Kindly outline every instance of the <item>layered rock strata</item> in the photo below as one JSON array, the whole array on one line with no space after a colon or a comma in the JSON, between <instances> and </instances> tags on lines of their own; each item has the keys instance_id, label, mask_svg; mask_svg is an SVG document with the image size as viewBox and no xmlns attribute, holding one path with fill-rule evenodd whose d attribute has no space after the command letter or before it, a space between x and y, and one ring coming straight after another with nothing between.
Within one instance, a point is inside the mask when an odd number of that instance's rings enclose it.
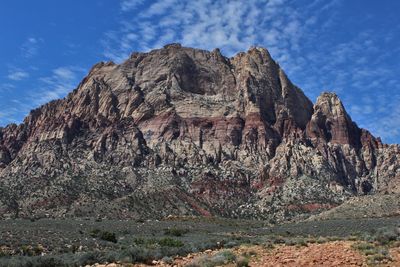
<instances>
[{"instance_id":1,"label":"layered rock strata","mask_svg":"<svg viewBox=\"0 0 400 267\"><path fill-rule=\"evenodd\" d=\"M386 145L353 122L335 93L322 93L314 105L288 78L266 49L255 47L229 58L222 55L218 49L210 52L172 44L146 53L133 53L122 65L109 62L96 64L77 87L63 99L50 102L32 111L20 125L13 124L0 129L0 214L24 216L111 216L125 218L163 217L169 215L219 215L232 217L285 219L334 207L350 196L360 194L400 193L399 145Z\"/></svg>"}]
</instances>

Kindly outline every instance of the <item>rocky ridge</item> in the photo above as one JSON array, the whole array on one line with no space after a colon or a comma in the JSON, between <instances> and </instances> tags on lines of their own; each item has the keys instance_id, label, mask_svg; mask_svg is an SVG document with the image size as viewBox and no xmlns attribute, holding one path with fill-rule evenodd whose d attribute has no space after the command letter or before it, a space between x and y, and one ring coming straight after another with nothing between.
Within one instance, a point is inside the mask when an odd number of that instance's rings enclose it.
<instances>
[{"instance_id":1,"label":"rocky ridge","mask_svg":"<svg viewBox=\"0 0 400 267\"><path fill-rule=\"evenodd\" d=\"M122 65L109 62L96 64L78 86L65 98L48 103L32 111L20 125L12 124L0 129L0 214L24 216L110 216L124 218L158 218L170 215L215 215L246 218L266 218L281 220L332 208L353 195L400 193L399 145L386 145L353 122L335 93L322 93L314 105L288 78L266 49L254 47L231 58L224 57L218 49L207 51L172 44L146 53L133 53Z\"/></svg>"}]
</instances>

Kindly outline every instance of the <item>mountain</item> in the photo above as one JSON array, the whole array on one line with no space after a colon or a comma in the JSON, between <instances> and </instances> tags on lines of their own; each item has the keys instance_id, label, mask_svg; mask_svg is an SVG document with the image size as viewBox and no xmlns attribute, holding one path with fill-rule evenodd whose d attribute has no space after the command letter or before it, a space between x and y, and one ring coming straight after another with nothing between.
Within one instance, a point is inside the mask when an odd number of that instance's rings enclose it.
<instances>
[{"instance_id":1,"label":"mountain","mask_svg":"<svg viewBox=\"0 0 400 267\"><path fill-rule=\"evenodd\" d=\"M207 51L170 44L163 48L144 53L133 53L122 65L109 62L96 64L78 86L64 99L52 101L32 111L20 125L12 124L0 129L0 215L25 217L38 216L100 216L118 218L160 218L170 215L217 215L231 217L284 220L332 208L354 195L399 193L400 170L399 145L386 145L352 121L339 98L333 93L322 93L314 105L288 78L266 49L254 47L231 58L224 57L218 49Z\"/></svg>"}]
</instances>

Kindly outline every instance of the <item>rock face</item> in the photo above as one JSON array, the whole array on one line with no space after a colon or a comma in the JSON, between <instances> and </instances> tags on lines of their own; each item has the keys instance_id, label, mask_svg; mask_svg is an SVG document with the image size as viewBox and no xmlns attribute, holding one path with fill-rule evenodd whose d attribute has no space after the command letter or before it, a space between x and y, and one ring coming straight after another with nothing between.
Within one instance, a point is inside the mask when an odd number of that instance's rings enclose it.
<instances>
[{"instance_id":1,"label":"rock face","mask_svg":"<svg viewBox=\"0 0 400 267\"><path fill-rule=\"evenodd\" d=\"M231 58L224 57L218 49L211 52L172 44L148 53L134 53L120 66L111 62L96 64L75 90L62 100L53 101L31 112L20 125L10 125L0 130L0 214L26 216L90 216L94 215L127 218L163 217L169 215L218 215L234 217L284 219L334 207L350 196L360 194L400 193L399 145L386 145L353 122L338 97L332 93L323 93L314 106L301 90L291 83L281 68L264 48L252 48Z\"/></svg>"}]
</instances>

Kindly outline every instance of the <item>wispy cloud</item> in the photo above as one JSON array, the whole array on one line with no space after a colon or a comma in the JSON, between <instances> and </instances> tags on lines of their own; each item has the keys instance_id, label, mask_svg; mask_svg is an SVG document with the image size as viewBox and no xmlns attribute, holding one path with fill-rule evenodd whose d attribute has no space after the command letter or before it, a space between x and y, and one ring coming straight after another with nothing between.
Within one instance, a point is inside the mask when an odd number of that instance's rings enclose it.
<instances>
[{"instance_id":1,"label":"wispy cloud","mask_svg":"<svg viewBox=\"0 0 400 267\"><path fill-rule=\"evenodd\" d=\"M41 38L29 37L21 46L21 53L22 57L26 58L30 58L36 55L37 55L40 45L43 41L43 39Z\"/></svg>"},{"instance_id":2,"label":"wispy cloud","mask_svg":"<svg viewBox=\"0 0 400 267\"><path fill-rule=\"evenodd\" d=\"M221 48L225 54L230 55L247 49L253 45L266 45L277 58L285 59L284 55L291 50L299 50L299 44L309 31L308 27L316 22L316 17L303 12L315 11L310 9L298 11L289 4L290 0L259 0L239 1L235 0L229 1L221 0L213 1L209 0L197 1L159 0L144 4L142 1L131 1L125 0L120 3L123 16L120 29L112 31L106 33L103 43L105 49L104 55L113 60L119 62L135 49L145 51L162 46L171 42L179 42L184 45L206 49Z\"/></svg>"},{"instance_id":3,"label":"wispy cloud","mask_svg":"<svg viewBox=\"0 0 400 267\"><path fill-rule=\"evenodd\" d=\"M124 12L132 10L136 8L136 7L144 2L144 0L123 0L121 3L121 10Z\"/></svg>"},{"instance_id":4,"label":"wispy cloud","mask_svg":"<svg viewBox=\"0 0 400 267\"><path fill-rule=\"evenodd\" d=\"M29 111L52 100L58 99L62 98L75 88L79 84L79 79L83 77L87 70L79 67L69 66L64 66L58 67L50 71L49 75L40 78L32 82L33 90L29 91L27 95L18 97L14 97L7 101L10 103L4 108L3 106L0 112L0 124L6 124L14 122L20 122L23 117L27 115ZM13 84L0 84L0 90L8 90L15 87Z\"/></svg>"},{"instance_id":5,"label":"wispy cloud","mask_svg":"<svg viewBox=\"0 0 400 267\"><path fill-rule=\"evenodd\" d=\"M54 76L59 79L64 80L72 80L76 79L76 74L75 72L76 68L66 67L60 67L53 70L53 72Z\"/></svg>"},{"instance_id":6,"label":"wispy cloud","mask_svg":"<svg viewBox=\"0 0 400 267\"><path fill-rule=\"evenodd\" d=\"M40 89L33 94L32 97L34 99L33 103L36 105L40 105L50 101L64 97L66 94L74 89L78 83L78 79L81 78L86 71L85 69L79 67L67 66L62 66L64 67L59 67L52 70L52 74L48 76L39 79Z\"/></svg>"},{"instance_id":7,"label":"wispy cloud","mask_svg":"<svg viewBox=\"0 0 400 267\"><path fill-rule=\"evenodd\" d=\"M15 85L11 83L4 83L0 84L0 92L10 91L11 90L15 88Z\"/></svg>"},{"instance_id":8,"label":"wispy cloud","mask_svg":"<svg viewBox=\"0 0 400 267\"><path fill-rule=\"evenodd\" d=\"M19 81L28 78L30 76L29 73L23 70L19 69L11 69L13 70L9 70L9 75L8 73L7 78L13 81Z\"/></svg>"}]
</instances>

